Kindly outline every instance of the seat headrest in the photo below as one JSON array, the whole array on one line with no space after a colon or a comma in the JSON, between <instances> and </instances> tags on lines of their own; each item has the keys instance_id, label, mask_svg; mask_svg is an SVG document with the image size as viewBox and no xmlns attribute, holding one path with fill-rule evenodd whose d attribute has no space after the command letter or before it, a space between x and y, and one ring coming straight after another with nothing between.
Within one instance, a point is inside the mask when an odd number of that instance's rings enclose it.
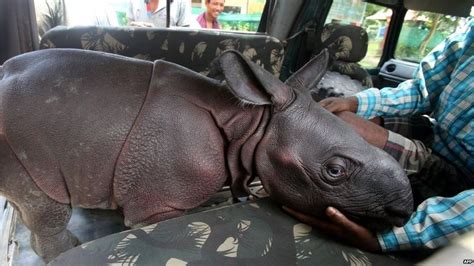
<instances>
[{"instance_id":1,"label":"seat headrest","mask_svg":"<svg viewBox=\"0 0 474 266\"><path fill-rule=\"evenodd\" d=\"M361 27L353 25L344 25L333 23L329 23L324 26L321 35L321 47L328 48L330 53L336 60L340 60L348 62L357 62L363 59L367 53L368 41L368 36L366 31Z\"/></svg>"}]
</instances>

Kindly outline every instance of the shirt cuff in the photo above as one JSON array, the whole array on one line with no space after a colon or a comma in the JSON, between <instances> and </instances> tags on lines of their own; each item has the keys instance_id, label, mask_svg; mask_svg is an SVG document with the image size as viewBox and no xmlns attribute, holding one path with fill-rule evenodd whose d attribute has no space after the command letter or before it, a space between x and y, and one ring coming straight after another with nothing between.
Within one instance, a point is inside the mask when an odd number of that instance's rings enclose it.
<instances>
[{"instance_id":1,"label":"shirt cuff","mask_svg":"<svg viewBox=\"0 0 474 266\"><path fill-rule=\"evenodd\" d=\"M376 236L378 240L382 252L386 252L399 250L399 247L398 242L396 238L393 233L394 232L391 232L387 234L379 233L377 233Z\"/></svg>"},{"instance_id":2,"label":"shirt cuff","mask_svg":"<svg viewBox=\"0 0 474 266\"><path fill-rule=\"evenodd\" d=\"M409 234L405 231L404 227L396 227L391 230L386 231L382 232L376 234L380 246L382 251L385 252L404 250L411 249L412 245L411 241L414 241L414 239L410 239Z\"/></svg>"}]
</instances>

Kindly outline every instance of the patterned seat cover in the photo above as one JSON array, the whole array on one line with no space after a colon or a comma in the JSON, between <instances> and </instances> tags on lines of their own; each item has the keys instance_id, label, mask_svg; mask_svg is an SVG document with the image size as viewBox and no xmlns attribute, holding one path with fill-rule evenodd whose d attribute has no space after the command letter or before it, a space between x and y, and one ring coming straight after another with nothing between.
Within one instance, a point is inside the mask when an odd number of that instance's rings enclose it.
<instances>
[{"instance_id":1,"label":"patterned seat cover","mask_svg":"<svg viewBox=\"0 0 474 266\"><path fill-rule=\"evenodd\" d=\"M72 27L58 26L45 33L40 41L40 49L55 48L73 48L107 52L152 61L161 59L181 65L205 75L209 72L210 63L224 51L230 49L238 50L251 60L255 62L276 76L279 76L284 53L283 45L278 39L264 34L191 29L187 28L145 28L123 27L78 26Z\"/></svg>"}]
</instances>

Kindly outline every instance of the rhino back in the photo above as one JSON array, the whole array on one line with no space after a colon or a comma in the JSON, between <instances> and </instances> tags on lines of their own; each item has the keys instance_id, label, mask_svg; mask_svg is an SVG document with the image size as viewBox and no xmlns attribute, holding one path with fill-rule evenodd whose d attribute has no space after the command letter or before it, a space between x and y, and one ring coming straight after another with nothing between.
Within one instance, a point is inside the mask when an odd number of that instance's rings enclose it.
<instances>
[{"instance_id":1,"label":"rhino back","mask_svg":"<svg viewBox=\"0 0 474 266\"><path fill-rule=\"evenodd\" d=\"M70 203L74 206L106 208L114 207L111 198L112 179L116 161L124 143L143 104L149 85L152 63L108 54L79 50L64 49L60 50L50 49L21 55L8 61L3 65L3 78L0 82L1 118L1 129L16 155L37 185L52 198L62 203Z\"/></svg>"}]
</instances>

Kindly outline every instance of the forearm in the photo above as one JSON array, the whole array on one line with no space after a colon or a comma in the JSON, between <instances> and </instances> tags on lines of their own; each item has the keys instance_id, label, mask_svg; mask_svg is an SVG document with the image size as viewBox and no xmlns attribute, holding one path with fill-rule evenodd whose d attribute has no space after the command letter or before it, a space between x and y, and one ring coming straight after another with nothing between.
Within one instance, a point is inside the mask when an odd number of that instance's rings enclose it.
<instances>
[{"instance_id":1,"label":"forearm","mask_svg":"<svg viewBox=\"0 0 474 266\"><path fill-rule=\"evenodd\" d=\"M365 118L371 118L377 116L391 116L395 115L402 116L408 114L428 112L429 108L429 102L427 99L427 93L420 88L418 80L409 80L402 83L396 88L371 89L360 92L355 95L358 101L358 105L357 114Z\"/></svg>"},{"instance_id":2,"label":"forearm","mask_svg":"<svg viewBox=\"0 0 474 266\"><path fill-rule=\"evenodd\" d=\"M383 150L386 144L389 134L388 130L384 128L373 122L367 120L358 116L351 112L340 112L336 114L336 115L351 126L364 140L373 145Z\"/></svg>"},{"instance_id":3,"label":"forearm","mask_svg":"<svg viewBox=\"0 0 474 266\"><path fill-rule=\"evenodd\" d=\"M405 226L401 227L396 227L389 231L378 233L377 236L382 250L387 251L414 249L433 249L447 244L453 238L467 231L474 229L474 189L470 189L450 198L434 197L428 199L419 205L416 211Z\"/></svg>"}]
</instances>

